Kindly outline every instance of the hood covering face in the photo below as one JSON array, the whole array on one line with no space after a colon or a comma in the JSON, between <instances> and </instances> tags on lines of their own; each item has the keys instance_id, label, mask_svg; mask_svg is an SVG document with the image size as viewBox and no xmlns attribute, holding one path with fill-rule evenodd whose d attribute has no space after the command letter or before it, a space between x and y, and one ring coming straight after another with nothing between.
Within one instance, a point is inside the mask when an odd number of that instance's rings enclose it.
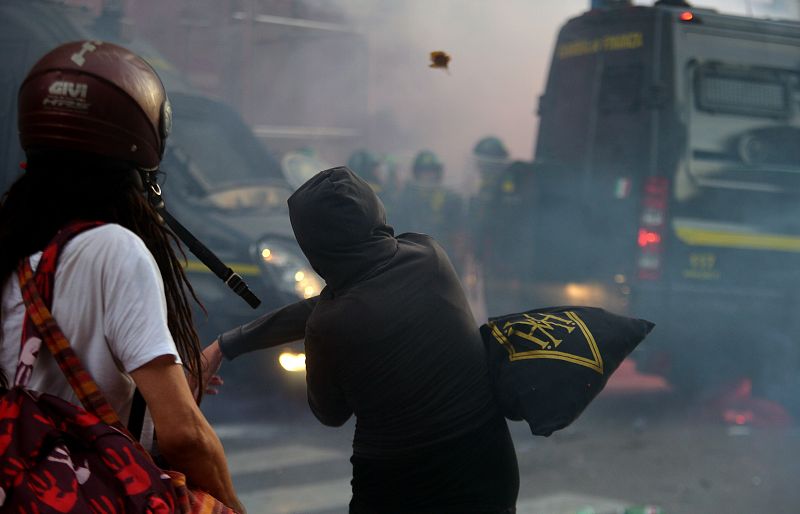
<instances>
[{"instance_id":1,"label":"hood covering face","mask_svg":"<svg viewBox=\"0 0 800 514\"><path fill-rule=\"evenodd\" d=\"M386 224L386 213L383 205L370 186L346 167L338 167L318 173L299 188L288 200L290 220L296 239L311 265L333 291L341 290L372 274L388 261L397 252L398 246L392 227Z\"/></svg>"}]
</instances>

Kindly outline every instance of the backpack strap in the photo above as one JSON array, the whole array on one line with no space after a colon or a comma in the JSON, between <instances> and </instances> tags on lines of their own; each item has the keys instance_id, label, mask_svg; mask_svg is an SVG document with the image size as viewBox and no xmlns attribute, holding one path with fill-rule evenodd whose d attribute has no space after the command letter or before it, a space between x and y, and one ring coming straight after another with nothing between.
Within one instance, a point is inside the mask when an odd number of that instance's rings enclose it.
<instances>
[{"instance_id":1,"label":"backpack strap","mask_svg":"<svg viewBox=\"0 0 800 514\"><path fill-rule=\"evenodd\" d=\"M56 264L61 252L68 241L77 234L101 224L100 222L82 222L78 221L71 223L60 229L43 251L41 257L36 275L37 285L46 305L50 306L52 302L52 295ZM29 381L40 350L41 338L26 315L23 324L20 351L14 381L14 386L27 387Z\"/></svg>"},{"instance_id":2,"label":"backpack strap","mask_svg":"<svg viewBox=\"0 0 800 514\"><path fill-rule=\"evenodd\" d=\"M26 315L36 327L38 333L57 362L79 400L86 410L94 414L104 422L126 433L127 431L116 413L107 401L89 373L83 367L74 351L39 294L34 280L34 276L28 259L23 259L18 271L23 298L27 307Z\"/></svg>"},{"instance_id":3,"label":"backpack strap","mask_svg":"<svg viewBox=\"0 0 800 514\"><path fill-rule=\"evenodd\" d=\"M26 305L26 314L23 326L22 348L21 355L25 353L25 344L32 340L44 342L55 359L84 408L94 414L104 422L129 435L127 429L121 422L117 414L107 401L91 376L83 367L80 361L52 315L48 304L52 304L54 278L57 261L66 243L81 232L100 226L102 222L74 222L69 224L60 231L44 250L35 275L28 258L22 259L18 267L19 281L23 299Z\"/></svg>"}]
</instances>

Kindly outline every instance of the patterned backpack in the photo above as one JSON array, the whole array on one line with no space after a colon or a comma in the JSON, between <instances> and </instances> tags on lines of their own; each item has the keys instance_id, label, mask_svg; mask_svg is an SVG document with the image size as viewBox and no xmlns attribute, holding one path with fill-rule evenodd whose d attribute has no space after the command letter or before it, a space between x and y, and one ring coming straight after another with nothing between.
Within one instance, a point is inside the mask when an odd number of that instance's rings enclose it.
<instances>
[{"instance_id":1,"label":"patterned backpack","mask_svg":"<svg viewBox=\"0 0 800 514\"><path fill-rule=\"evenodd\" d=\"M235 513L206 492L188 490L184 474L160 470L149 454L123 424L90 375L83 367L49 310L52 303L56 264L62 249L73 236L102 224L97 222L75 222L62 229L44 251L35 275L27 258L18 267L20 286L26 307L19 362L12 389L0 390L0 511L38 514L75 512L99 514L126 513L196 513L231 514ZM82 404L84 409L53 395L35 392L26 388L42 342L46 344Z\"/></svg>"}]
</instances>

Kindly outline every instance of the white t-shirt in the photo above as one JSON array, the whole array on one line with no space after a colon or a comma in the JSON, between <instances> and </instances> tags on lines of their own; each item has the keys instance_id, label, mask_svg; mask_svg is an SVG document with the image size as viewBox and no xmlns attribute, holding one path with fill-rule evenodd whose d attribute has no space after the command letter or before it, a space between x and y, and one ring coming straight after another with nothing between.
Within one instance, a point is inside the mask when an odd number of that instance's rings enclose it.
<instances>
[{"instance_id":1,"label":"white t-shirt","mask_svg":"<svg viewBox=\"0 0 800 514\"><path fill-rule=\"evenodd\" d=\"M166 301L162 277L152 255L138 236L120 225L107 224L79 234L67 243L59 259L56 271L51 312L86 370L90 373L107 400L118 414L123 424L128 422L135 385L128 373L160 356L170 355L180 362L174 341L168 329ZM0 365L9 382L13 382L19 356L21 332L25 309L16 272L3 284L0 341ZM80 405L57 363L43 342L28 388L52 394ZM145 419L141 440L147 448L152 440L152 423L148 414ZM30 257L32 268L36 268L41 256L40 252Z\"/></svg>"}]
</instances>

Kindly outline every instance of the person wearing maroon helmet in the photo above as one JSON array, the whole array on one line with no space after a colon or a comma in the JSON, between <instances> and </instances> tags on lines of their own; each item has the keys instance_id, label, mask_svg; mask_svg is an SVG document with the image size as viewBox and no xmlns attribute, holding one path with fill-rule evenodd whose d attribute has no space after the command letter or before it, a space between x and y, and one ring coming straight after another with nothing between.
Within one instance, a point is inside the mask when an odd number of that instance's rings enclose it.
<instances>
[{"instance_id":1,"label":"person wearing maroon helmet","mask_svg":"<svg viewBox=\"0 0 800 514\"><path fill-rule=\"evenodd\" d=\"M52 313L77 355L123 423L129 422L135 388L141 392L149 412L143 421L142 444L152 448L154 429L158 434L158 450L170 467L185 474L190 486L205 490L238 512L244 510L234 491L221 443L200 410L186 378L201 375L201 350L192 322L188 294L194 295L171 244L177 242L147 198L146 187L158 189L155 179L171 126L171 108L159 76L143 59L122 47L99 41L65 43L44 56L32 68L19 89L18 122L20 141L27 157L26 171L0 199L0 282L2 297L0 316L0 369L4 383L15 372L25 311L15 269L27 257L33 267L41 262L41 250L67 225L78 220L103 222L100 226L78 234L65 245L55 272ZM75 396L50 355L41 355L31 373L29 387L75 402Z\"/></svg>"}]
</instances>

